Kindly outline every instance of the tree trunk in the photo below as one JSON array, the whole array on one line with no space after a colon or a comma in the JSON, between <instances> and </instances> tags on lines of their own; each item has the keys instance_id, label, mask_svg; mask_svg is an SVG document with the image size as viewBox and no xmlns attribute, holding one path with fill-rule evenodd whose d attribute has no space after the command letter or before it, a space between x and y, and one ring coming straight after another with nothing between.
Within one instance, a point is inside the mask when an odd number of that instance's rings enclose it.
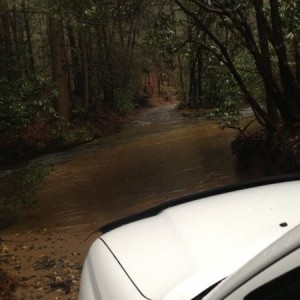
<instances>
[{"instance_id":1,"label":"tree trunk","mask_svg":"<svg viewBox=\"0 0 300 300\"><path fill-rule=\"evenodd\" d=\"M12 42L10 32L9 19L7 13L8 15L8 6L6 1L2 1L1 3L0 1L0 39L1 45L0 43L0 48L2 59L0 59L0 75L6 77L10 80L12 79L10 75L11 73L9 70L9 61L11 58L13 54Z\"/></svg>"},{"instance_id":2,"label":"tree trunk","mask_svg":"<svg viewBox=\"0 0 300 300\"><path fill-rule=\"evenodd\" d=\"M294 46L295 50L294 51L296 71L295 72L296 76L296 80L298 88L299 90L300 88L300 32L298 31L295 36L294 41ZM296 10L299 14L300 10L300 2L298 1L297 1L296 6ZM299 100L300 102L300 99Z\"/></svg>"},{"instance_id":3,"label":"tree trunk","mask_svg":"<svg viewBox=\"0 0 300 300\"><path fill-rule=\"evenodd\" d=\"M67 122L70 120L71 104L71 95L69 83L68 71L68 67L64 43L64 36L62 24L62 20L53 17L49 17L49 35L51 48L53 67L53 79L56 85L57 85L58 95L55 100L56 100L55 106L58 112Z\"/></svg>"},{"instance_id":4,"label":"tree trunk","mask_svg":"<svg viewBox=\"0 0 300 300\"><path fill-rule=\"evenodd\" d=\"M195 106L196 94L196 89L197 91L196 84L196 79L195 75L196 65L196 58L194 53L192 51L189 56L189 82L188 101L188 106L192 108L193 107ZM191 40L193 39L193 30L191 25L189 25L187 29L188 34L188 39Z\"/></svg>"},{"instance_id":5,"label":"tree trunk","mask_svg":"<svg viewBox=\"0 0 300 300\"><path fill-rule=\"evenodd\" d=\"M200 47L198 47L197 56L197 87L198 85L197 92L197 102L200 107L203 106L202 95L203 76L203 49Z\"/></svg>"},{"instance_id":6,"label":"tree trunk","mask_svg":"<svg viewBox=\"0 0 300 300\"><path fill-rule=\"evenodd\" d=\"M262 59L264 60L266 68L266 73L267 71L270 75L268 76L272 76L273 71L272 73L271 57L269 48L268 37L267 32L265 28L259 12L263 9L263 0L256 0L254 2L256 14L256 18L259 40L261 53L262 55ZM270 121L274 124L278 122L278 117L276 105L269 88L265 81L264 80L265 93L267 109Z\"/></svg>"},{"instance_id":7,"label":"tree trunk","mask_svg":"<svg viewBox=\"0 0 300 300\"><path fill-rule=\"evenodd\" d=\"M177 57L179 76L179 82L181 93L185 93L184 94L183 96L185 100L187 98L185 86L183 70L183 66L181 56L179 50L177 53ZM173 5L171 8L172 16L172 22L175 35L176 39L178 38L177 28L176 23L176 17L174 7L173 9Z\"/></svg>"},{"instance_id":8,"label":"tree trunk","mask_svg":"<svg viewBox=\"0 0 300 300\"><path fill-rule=\"evenodd\" d=\"M270 7L271 11L271 23L274 39L273 45L278 58L279 69L280 71L280 76L283 88L286 102L288 103L288 108L291 118L291 122L300 120L300 108L299 104L300 94L300 87L297 86L296 81L289 66L287 57L285 44L283 36L282 23L279 10L279 4L278 0L269 0Z\"/></svg>"},{"instance_id":9,"label":"tree trunk","mask_svg":"<svg viewBox=\"0 0 300 300\"><path fill-rule=\"evenodd\" d=\"M295 39L294 43L295 45L295 57L296 73L296 77L298 88L300 88L300 51L299 47L300 39Z\"/></svg>"},{"instance_id":10,"label":"tree trunk","mask_svg":"<svg viewBox=\"0 0 300 300\"><path fill-rule=\"evenodd\" d=\"M112 62L111 55L108 40L107 33L106 29L104 25L102 25L101 28L103 42L102 45L103 54L105 59L104 64L105 67L104 72L103 83L104 101L107 106L112 106L114 102L114 86L113 77Z\"/></svg>"},{"instance_id":11,"label":"tree trunk","mask_svg":"<svg viewBox=\"0 0 300 300\"><path fill-rule=\"evenodd\" d=\"M123 48L125 46L124 35L122 20L122 0L118 0L117 9L117 19L116 17L118 24L118 30L120 41Z\"/></svg>"},{"instance_id":12,"label":"tree trunk","mask_svg":"<svg viewBox=\"0 0 300 300\"><path fill-rule=\"evenodd\" d=\"M20 43L18 31L18 22L19 24L18 16L16 12L16 7L14 6L12 11L7 14L10 25L12 35L13 39L12 42L13 46L13 50L16 58L16 62L21 66L24 67L24 65L22 63L20 48Z\"/></svg>"},{"instance_id":13,"label":"tree trunk","mask_svg":"<svg viewBox=\"0 0 300 300\"><path fill-rule=\"evenodd\" d=\"M195 106L196 94L197 87L196 86L196 79L195 75L196 59L193 57L190 58L189 69L189 85L188 102L188 106L192 108Z\"/></svg>"},{"instance_id":14,"label":"tree trunk","mask_svg":"<svg viewBox=\"0 0 300 300\"><path fill-rule=\"evenodd\" d=\"M85 33L83 30L79 30L79 45L81 56L82 67L83 81L83 104L85 111L89 110L90 106L90 86L89 79L88 60L87 56L86 39Z\"/></svg>"},{"instance_id":15,"label":"tree trunk","mask_svg":"<svg viewBox=\"0 0 300 300\"><path fill-rule=\"evenodd\" d=\"M70 82L72 82L73 93L78 96L81 97L83 96L83 86L82 73L80 69L79 57L78 52L78 48L76 42L74 31L73 27L70 20L68 18L66 21L66 27L68 35L68 38L70 46L70 58L72 63L71 65L72 79L74 79Z\"/></svg>"},{"instance_id":16,"label":"tree trunk","mask_svg":"<svg viewBox=\"0 0 300 300\"><path fill-rule=\"evenodd\" d=\"M179 52L178 51L177 57L179 72L179 79L181 91L183 93L185 93L185 84L184 80L183 67L181 56ZM186 94L184 96L184 98L186 98Z\"/></svg>"},{"instance_id":17,"label":"tree trunk","mask_svg":"<svg viewBox=\"0 0 300 300\"><path fill-rule=\"evenodd\" d=\"M25 0L24 2L23 0L21 5L24 10L23 15L24 19L25 29L27 41L28 68L29 73L31 73L35 71L35 64L33 50L32 37L30 27L30 22L28 17L28 13L25 12Z\"/></svg>"},{"instance_id":18,"label":"tree trunk","mask_svg":"<svg viewBox=\"0 0 300 300\"><path fill-rule=\"evenodd\" d=\"M3 36L5 51L7 55L6 56L8 57L12 55L13 53L13 45L11 37L11 32L9 24L9 19L7 10L4 10L1 16L2 18L2 25L3 33L2 31Z\"/></svg>"}]
</instances>

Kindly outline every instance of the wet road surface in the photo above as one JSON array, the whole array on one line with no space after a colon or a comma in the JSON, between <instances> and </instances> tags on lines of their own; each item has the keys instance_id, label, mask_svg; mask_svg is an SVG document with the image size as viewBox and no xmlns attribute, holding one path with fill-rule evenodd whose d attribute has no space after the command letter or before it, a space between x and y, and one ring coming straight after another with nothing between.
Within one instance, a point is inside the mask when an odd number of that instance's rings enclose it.
<instances>
[{"instance_id":1,"label":"wet road surface","mask_svg":"<svg viewBox=\"0 0 300 300\"><path fill-rule=\"evenodd\" d=\"M144 210L166 200L204 190L250 179L253 175L237 167L235 159L230 150L230 143L237 132L230 130L221 131L217 122L203 120L196 118L184 118L175 108L174 104L149 109L142 113L138 119L126 130L108 137L100 139L65 152L50 154L34 160L30 164L54 163L54 169L45 179L38 193L38 208L20 219L14 226L14 230L28 230L34 228L49 228L66 231L91 230L121 217Z\"/></svg>"}]
</instances>

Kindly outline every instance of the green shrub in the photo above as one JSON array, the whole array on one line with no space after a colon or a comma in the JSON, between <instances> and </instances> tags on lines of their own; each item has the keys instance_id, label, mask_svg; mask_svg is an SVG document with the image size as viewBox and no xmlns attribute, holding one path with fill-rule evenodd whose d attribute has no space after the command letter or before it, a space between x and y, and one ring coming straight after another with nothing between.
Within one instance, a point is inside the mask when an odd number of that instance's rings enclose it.
<instances>
[{"instance_id":1,"label":"green shrub","mask_svg":"<svg viewBox=\"0 0 300 300\"><path fill-rule=\"evenodd\" d=\"M132 91L128 89L117 89L115 92L114 105L113 109L120 113L125 114L131 113L134 109L135 108L134 95Z\"/></svg>"},{"instance_id":2,"label":"green shrub","mask_svg":"<svg viewBox=\"0 0 300 300\"><path fill-rule=\"evenodd\" d=\"M44 78L38 74L34 74L27 78L19 78L14 81L9 80L5 77L0 77L0 87L1 91L0 96L0 134L4 135L11 140L19 139L28 125L35 123L42 119L48 118L49 119L58 119L58 116L50 100L49 100L55 91L51 86L51 84Z\"/></svg>"},{"instance_id":3,"label":"green shrub","mask_svg":"<svg viewBox=\"0 0 300 300\"><path fill-rule=\"evenodd\" d=\"M37 193L40 186L44 179L53 169L53 165L46 164L48 165L43 165L36 167L29 166L23 171L17 175L16 192L14 201L23 205L30 207L37 207Z\"/></svg>"}]
</instances>

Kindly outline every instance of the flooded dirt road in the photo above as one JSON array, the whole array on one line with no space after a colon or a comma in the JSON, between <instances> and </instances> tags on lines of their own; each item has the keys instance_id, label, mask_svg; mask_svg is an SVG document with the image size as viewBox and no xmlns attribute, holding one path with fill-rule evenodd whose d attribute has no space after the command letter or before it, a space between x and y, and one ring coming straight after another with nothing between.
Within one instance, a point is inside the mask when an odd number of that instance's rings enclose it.
<instances>
[{"instance_id":1,"label":"flooded dirt road","mask_svg":"<svg viewBox=\"0 0 300 300\"><path fill-rule=\"evenodd\" d=\"M89 248L97 234L85 241L88 234L96 228L123 216L141 211L163 201L202 190L238 182L253 177L250 173L238 168L230 149L230 143L236 133L230 130L220 131L218 123L194 118L184 118L175 108L175 104L150 109L142 112L136 121L125 130L117 134L59 153L50 154L31 161L30 165L54 164L54 169L45 179L38 193L38 209L31 209L12 226L1 232L0 239L0 270L4 270L16 285L15 299L29 300L34 299L57 300L78 299L79 282L82 264ZM0 171L0 183L14 176L13 168Z\"/></svg>"},{"instance_id":2,"label":"flooded dirt road","mask_svg":"<svg viewBox=\"0 0 300 300\"><path fill-rule=\"evenodd\" d=\"M54 163L54 170L47 176L38 193L38 208L26 216L22 217L14 226L13 230L21 231L36 228L52 228L56 230L88 231L116 219L145 209L169 199L211 188L238 182L250 178L252 174L239 170L236 166L235 158L230 151L230 143L236 132L231 130L221 131L217 122L202 120L195 118L185 118L175 109L175 105L167 105L149 109L142 113L136 121L127 129L117 134L97 140L65 152L52 154L34 160L30 164Z\"/></svg>"}]
</instances>

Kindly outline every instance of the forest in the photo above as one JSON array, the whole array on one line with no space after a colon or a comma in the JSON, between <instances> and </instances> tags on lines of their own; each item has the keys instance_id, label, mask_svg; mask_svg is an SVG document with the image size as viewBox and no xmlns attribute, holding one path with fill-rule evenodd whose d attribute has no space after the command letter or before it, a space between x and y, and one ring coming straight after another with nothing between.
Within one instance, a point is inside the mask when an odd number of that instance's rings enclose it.
<instances>
[{"instance_id":1,"label":"forest","mask_svg":"<svg viewBox=\"0 0 300 300\"><path fill-rule=\"evenodd\" d=\"M299 163L300 87L300 1L258 0L245 1L229 0L166 0L162 1L134 0L50 0L46 1L0 0L0 161L25 158L35 153L67 144L79 138L93 139L93 125L103 123L112 114L123 116L146 104L148 99L156 94L166 99L175 95L180 101L180 107L195 109L209 109L209 116L223 116L224 126L239 129L240 135L233 146L238 153L262 143L262 147L283 145L288 156L292 155ZM252 107L259 130L249 138L240 124L241 115L238 110L242 107ZM287 143L291 144L287 150Z\"/></svg>"}]
</instances>

